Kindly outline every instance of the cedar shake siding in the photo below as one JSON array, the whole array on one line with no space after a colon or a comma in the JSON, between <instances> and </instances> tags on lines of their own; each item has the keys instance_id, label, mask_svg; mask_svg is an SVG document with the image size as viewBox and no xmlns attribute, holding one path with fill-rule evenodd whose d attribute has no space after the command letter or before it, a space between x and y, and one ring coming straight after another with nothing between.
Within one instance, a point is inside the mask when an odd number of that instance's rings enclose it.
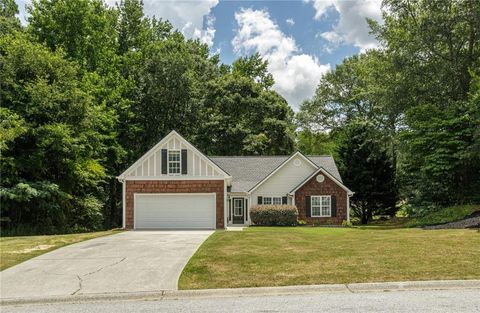
<instances>
[{"instance_id":1,"label":"cedar shake siding","mask_svg":"<svg viewBox=\"0 0 480 313\"><path fill-rule=\"evenodd\" d=\"M145 193L216 193L216 228L220 229L224 228L224 179L219 180L138 180L126 181L126 208L125 206L126 229L133 229L134 225L134 193Z\"/></svg>"},{"instance_id":2,"label":"cedar shake siding","mask_svg":"<svg viewBox=\"0 0 480 313\"><path fill-rule=\"evenodd\" d=\"M317 182L315 175L295 192L295 204L297 207L299 215L298 220L306 220L308 224L324 224L329 223L341 225L343 220L347 220L347 192L324 174L325 180L321 183ZM335 196L336 202L336 217L306 217L306 196L319 196L321 195L332 195L332 215L334 210L333 205L333 196Z\"/></svg>"}]
</instances>

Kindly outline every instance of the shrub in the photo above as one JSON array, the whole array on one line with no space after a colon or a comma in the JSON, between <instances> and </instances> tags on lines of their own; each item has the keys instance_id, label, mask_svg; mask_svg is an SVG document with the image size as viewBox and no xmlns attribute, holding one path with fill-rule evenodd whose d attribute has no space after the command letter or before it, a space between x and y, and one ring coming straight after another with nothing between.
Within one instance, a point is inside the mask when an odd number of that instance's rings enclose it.
<instances>
[{"instance_id":1,"label":"shrub","mask_svg":"<svg viewBox=\"0 0 480 313\"><path fill-rule=\"evenodd\" d=\"M350 227L354 226L351 224L353 223L347 220L343 220L342 222L342 226L345 227Z\"/></svg>"},{"instance_id":2,"label":"shrub","mask_svg":"<svg viewBox=\"0 0 480 313\"><path fill-rule=\"evenodd\" d=\"M298 220L298 225L302 226L307 224L307 221L303 220Z\"/></svg>"},{"instance_id":3,"label":"shrub","mask_svg":"<svg viewBox=\"0 0 480 313\"><path fill-rule=\"evenodd\" d=\"M298 211L296 207L291 205L258 205L251 208L250 214L251 220L254 225L269 226L295 226L297 223Z\"/></svg>"}]
</instances>

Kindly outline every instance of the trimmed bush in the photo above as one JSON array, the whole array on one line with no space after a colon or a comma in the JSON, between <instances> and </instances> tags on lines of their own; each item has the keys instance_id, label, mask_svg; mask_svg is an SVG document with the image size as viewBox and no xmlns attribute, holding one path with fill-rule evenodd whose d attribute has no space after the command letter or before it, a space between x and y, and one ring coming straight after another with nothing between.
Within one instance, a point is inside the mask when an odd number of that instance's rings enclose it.
<instances>
[{"instance_id":1,"label":"trimmed bush","mask_svg":"<svg viewBox=\"0 0 480 313\"><path fill-rule=\"evenodd\" d=\"M297 225L298 211L296 207L291 205L258 205L251 208L250 213L251 220L254 225L265 226L293 226Z\"/></svg>"}]
</instances>

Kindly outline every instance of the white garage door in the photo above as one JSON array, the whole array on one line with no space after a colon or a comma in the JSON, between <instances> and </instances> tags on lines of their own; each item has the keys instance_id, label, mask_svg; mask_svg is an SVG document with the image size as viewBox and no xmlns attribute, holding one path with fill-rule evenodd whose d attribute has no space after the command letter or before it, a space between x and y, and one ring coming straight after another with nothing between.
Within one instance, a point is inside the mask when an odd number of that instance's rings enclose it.
<instances>
[{"instance_id":1,"label":"white garage door","mask_svg":"<svg viewBox=\"0 0 480 313\"><path fill-rule=\"evenodd\" d=\"M134 229L215 229L215 209L216 205L215 194L135 194L134 209Z\"/></svg>"}]
</instances>

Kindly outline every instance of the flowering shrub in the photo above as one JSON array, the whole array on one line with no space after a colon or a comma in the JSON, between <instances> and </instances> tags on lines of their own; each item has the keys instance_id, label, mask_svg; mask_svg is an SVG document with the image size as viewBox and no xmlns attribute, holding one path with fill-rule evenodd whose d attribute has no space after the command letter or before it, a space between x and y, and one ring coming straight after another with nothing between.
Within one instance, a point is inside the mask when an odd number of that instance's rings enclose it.
<instances>
[{"instance_id":1,"label":"flowering shrub","mask_svg":"<svg viewBox=\"0 0 480 313\"><path fill-rule=\"evenodd\" d=\"M251 220L254 225L269 226L293 226L297 225L298 211L296 206L288 205L258 205L251 208L250 214Z\"/></svg>"}]
</instances>

